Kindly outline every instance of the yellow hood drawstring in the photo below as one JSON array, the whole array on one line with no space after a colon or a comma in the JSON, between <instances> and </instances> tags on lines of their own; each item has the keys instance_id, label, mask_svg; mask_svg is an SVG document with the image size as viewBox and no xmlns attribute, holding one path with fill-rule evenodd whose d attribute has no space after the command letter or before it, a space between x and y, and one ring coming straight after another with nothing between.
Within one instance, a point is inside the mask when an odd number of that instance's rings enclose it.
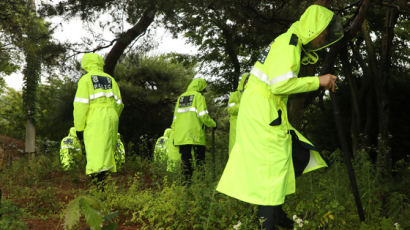
<instances>
[{"instance_id":1,"label":"yellow hood drawstring","mask_svg":"<svg viewBox=\"0 0 410 230\"><path fill-rule=\"evenodd\" d=\"M304 65L312 64L316 64L319 58L318 54L316 52L312 51L306 51L303 47L302 45L302 48L304 55L302 58L301 64L302 63Z\"/></svg>"}]
</instances>

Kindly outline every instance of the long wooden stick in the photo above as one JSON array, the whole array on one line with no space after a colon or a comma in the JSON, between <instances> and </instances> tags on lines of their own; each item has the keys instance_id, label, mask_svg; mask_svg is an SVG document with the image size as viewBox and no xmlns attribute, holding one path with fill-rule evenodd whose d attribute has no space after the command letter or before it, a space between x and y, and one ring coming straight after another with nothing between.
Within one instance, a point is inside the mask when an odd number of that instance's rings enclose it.
<instances>
[{"instance_id":1,"label":"long wooden stick","mask_svg":"<svg viewBox=\"0 0 410 230\"><path fill-rule=\"evenodd\" d=\"M336 98L334 93L330 91L331 103L332 101L334 117L338 134L340 144L342 149L344 160L344 162L346 166L350 181L352 191L354 196L357 209L359 217L361 221L364 221L365 219L363 208L361 202L358 188L355 175L354 170L352 166L350 155L348 148L346 137L345 138L340 112Z\"/></svg>"}]
</instances>

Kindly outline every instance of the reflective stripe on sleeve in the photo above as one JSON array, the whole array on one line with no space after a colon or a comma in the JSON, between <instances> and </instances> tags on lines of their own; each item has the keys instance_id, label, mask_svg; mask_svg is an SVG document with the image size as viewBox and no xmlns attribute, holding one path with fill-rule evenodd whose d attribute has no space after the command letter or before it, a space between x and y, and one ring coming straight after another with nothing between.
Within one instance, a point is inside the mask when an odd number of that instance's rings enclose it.
<instances>
[{"instance_id":1,"label":"reflective stripe on sleeve","mask_svg":"<svg viewBox=\"0 0 410 230\"><path fill-rule=\"evenodd\" d=\"M295 73L292 71L290 71L284 74L278 76L269 81L268 75L258 69L254 67L253 67L250 73L256 77L260 80L271 86L279 82L287 80L293 78L297 77L296 73Z\"/></svg>"},{"instance_id":2,"label":"reflective stripe on sleeve","mask_svg":"<svg viewBox=\"0 0 410 230\"><path fill-rule=\"evenodd\" d=\"M264 82L269 85L270 85L268 78L268 77L265 73L254 67L253 67L250 73L256 77L260 80Z\"/></svg>"},{"instance_id":3,"label":"reflective stripe on sleeve","mask_svg":"<svg viewBox=\"0 0 410 230\"><path fill-rule=\"evenodd\" d=\"M200 112L198 115L198 117L202 116L209 113L208 112L207 110L204 111Z\"/></svg>"},{"instance_id":4,"label":"reflective stripe on sleeve","mask_svg":"<svg viewBox=\"0 0 410 230\"><path fill-rule=\"evenodd\" d=\"M271 85L275 85L273 84L286 80L297 77L297 75L292 71L290 71L282 75L278 76L274 78L270 81Z\"/></svg>"},{"instance_id":5,"label":"reflective stripe on sleeve","mask_svg":"<svg viewBox=\"0 0 410 230\"><path fill-rule=\"evenodd\" d=\"M74 102L83 103L88 104L89 102L89 100L84 98L75 97Z\"/></svg>"},{"instance_id":6,"label":"reflective stripe on sleeve","mask_svg":"<svg viewBox=\"0 0 410 230\"><path fill-rule=\"evenodd\" d=\"M228 108L236 105L236 103L230 103L229 105L228 103Z\"/></svg>"}]
</instances>

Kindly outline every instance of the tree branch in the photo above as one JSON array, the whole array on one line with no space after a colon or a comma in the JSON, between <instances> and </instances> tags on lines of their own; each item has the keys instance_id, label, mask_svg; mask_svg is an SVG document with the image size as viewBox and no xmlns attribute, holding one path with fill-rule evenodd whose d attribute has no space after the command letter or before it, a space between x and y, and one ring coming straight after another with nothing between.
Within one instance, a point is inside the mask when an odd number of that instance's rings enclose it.
<instances>
[{"instance_id":1,"label":"tree branch","mask_svg":"<svg viewBox=\"0 0 410 230\"><path fill-rule=\"evenodd\" d=\"M128 45L132 43L136 37L145 32L146 30L153 21L155 16L155 8L149 8L145 10L137 24L136 24L131 28L125 32L119 35L117 41L106 57L105 62L104 71L109 74L113 75L115 67L119 59L124 52Z\"/></svg>"},{"instance_id":2,"label":"tree branch","mask_svg":"<svg viewBox=\"0 0 410 230\"><path fill-rule=\"evenodd\" d=\"M91 50L87 50L81 51L70 48L66 48L69 50L74 52L75 53L71 55L66 58L68 59L76 55L84 53L95 53L95 52L109 47L113 45L117 40L118 39L113 39L115 40L112 40L109 44L101 46L99 46Z\"/></svg>"},{"instance_id":3,"label":"tree branch","mask_svg":"<svg viewBox=\"0 0 410 230\"><path fill-rule=\"evenodd\" d=\"M344 36L341 40L331 47L329 52L325 60L322 71L320 72L323 74L329 73L332 71L337 55L340 51L341 48L356 35L357 31L360 29L363 22L365 18L365 16L370 5L370 0L363 0L357 15L355 17L351 25L347 31L346 31Z\"/></svg>"}]
</instances>

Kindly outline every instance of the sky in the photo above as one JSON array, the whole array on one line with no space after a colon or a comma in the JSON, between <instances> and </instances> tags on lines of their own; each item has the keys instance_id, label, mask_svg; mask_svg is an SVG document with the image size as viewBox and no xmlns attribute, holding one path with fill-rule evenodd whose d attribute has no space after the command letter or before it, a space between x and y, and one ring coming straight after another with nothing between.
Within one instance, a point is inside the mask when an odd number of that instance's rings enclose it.
<instances>
[{"instance_id":1,"label":"sky","mask_svg":"<svg viewBox=\"0 0 410 230\"><path fill-rule=\"evenodd\" d=\"M186 39L182 35L177 38L173 38L169 31L162 27L157 27L150 32L154 34L154 40L159 44L157 48L149 52L148 55L158 55L173 52L188 54L194 54L198 52L196 47L193 46L186 43ZM86 25L84 25L78 17L65 21L61 18L54 18L46 20L52 23L52 28L56 26L57 27L53 36L55 40L63 42L68 41L73 43L76 42L81 42L81 38L86 36L90 33L86 29ZM21 72L17 72L4 77L7 86L13 88L17 90L21 90L23 83L23 76ZM115 38L113 34L109 32L105 32L101 31L104 35L105 39L110 39ZM107 49L102 52L97 52L102 55L109 51L109 49ZM131 27L131 25L125 25L125 30ZM83 56L78 54L77 59L79 59Z\"/></svg>"}]
</instances>

